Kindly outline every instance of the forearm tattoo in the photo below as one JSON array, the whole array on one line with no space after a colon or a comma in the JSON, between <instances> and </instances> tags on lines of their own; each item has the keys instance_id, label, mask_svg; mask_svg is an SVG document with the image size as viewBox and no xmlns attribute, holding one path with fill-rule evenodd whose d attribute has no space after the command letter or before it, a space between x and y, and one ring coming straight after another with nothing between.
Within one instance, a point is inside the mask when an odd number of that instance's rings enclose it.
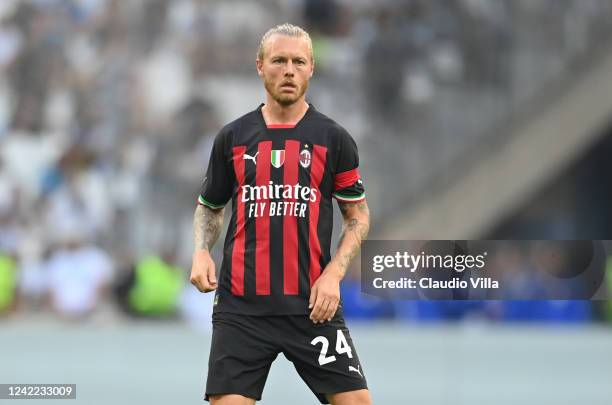
<instances>
[{"instance_id":1,"label":"forearm tattoo","mask_svg":"<svg viewBox=\"0 0 612 405\"><path fill-rule=\"evenodd\" d=\"M194 246L196 250L210 250L219 237L222 231L224 214L224 209L214 210L202 205L198 205L194 214Z\"/></svg>"},{"instance_id":2,"label":"forearm tattoo","mask_svg":"<svg viewBox=\"0 0 612 405\"><path fill-rule=\"evenodd\" d=\"M342 276L344 275L352 259L356 256L359 251L361 243L367 236L369 229L369 211L366 201L361 203L351 204L340 203L339 207L345 220L345 224L339 240L336 258L343 272ZM357 210L357 216L350 212L352 208Z\"/></svg>"}]
</instances>

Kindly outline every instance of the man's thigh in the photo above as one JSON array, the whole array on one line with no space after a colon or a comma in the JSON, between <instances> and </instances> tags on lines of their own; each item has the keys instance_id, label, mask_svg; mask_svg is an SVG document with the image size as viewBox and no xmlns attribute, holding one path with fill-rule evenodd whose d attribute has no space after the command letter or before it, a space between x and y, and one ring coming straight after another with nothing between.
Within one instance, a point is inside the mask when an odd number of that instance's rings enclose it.
<instances>
[{"instance_id":1,"label":"man's thigh","mask_svg":"<svg viewBox=\"0 0 612 405\"><path fill-rule=\"evenodd\" d=\"M255 399L246 397L241 395L228 394L226 395L209 396L210 404L215 405L255 405Z\"/></svg>"},{"instance_id":2,"label":"man's thigh","mask_svg":"<svg viewBox=\"0 0 612 405\"><path fill-rule=\"evenodd\" d=\"M358 390L326 395L327 399L331 405L371 405L372 403L370 395L369 390L365 389Z\"/></svg>"}]
</instances>

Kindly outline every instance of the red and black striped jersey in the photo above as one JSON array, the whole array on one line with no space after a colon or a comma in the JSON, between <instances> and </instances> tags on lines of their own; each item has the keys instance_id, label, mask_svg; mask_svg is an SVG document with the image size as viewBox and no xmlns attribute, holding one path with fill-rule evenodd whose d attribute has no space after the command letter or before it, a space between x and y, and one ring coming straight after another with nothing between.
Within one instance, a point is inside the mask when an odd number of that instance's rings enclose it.
<instances>
[{"instance_id":1,"label":"red and black striped jersey","mask_svg":"<svg viewBox=\"0 0 612 405\"><path fill-rule=\"evenodd\" d=\"M198 202L214 209L222 208L231 198L232 213L225 241L214 310L255 315L308 314L309 289L330 261L330 248L333 220L332 198L345 202L358 202L366 199L358 168L359 161L356 143L345 129L310 105L305 115L295 126L281 125L266 125L261 110L262 106L225 126L216 137Z\"/></svg>"}]
</instances>

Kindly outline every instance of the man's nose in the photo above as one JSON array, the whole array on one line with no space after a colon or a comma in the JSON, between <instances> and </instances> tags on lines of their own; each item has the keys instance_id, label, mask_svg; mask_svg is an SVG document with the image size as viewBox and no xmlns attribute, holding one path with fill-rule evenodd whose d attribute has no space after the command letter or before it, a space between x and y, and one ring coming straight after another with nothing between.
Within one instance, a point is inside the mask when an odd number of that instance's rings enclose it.
<instances>
[{"instance_id":1,"label":"man's nose","mask_svg":"<svg viewBox=\"0 0 612 405\"><path fill-rule=\"evenodd\" d=\"M284 74L286 76L294 76L294 66L292 62L290 61L288 61L286 65L286 66Z\"/></svg>"}]
</instances>

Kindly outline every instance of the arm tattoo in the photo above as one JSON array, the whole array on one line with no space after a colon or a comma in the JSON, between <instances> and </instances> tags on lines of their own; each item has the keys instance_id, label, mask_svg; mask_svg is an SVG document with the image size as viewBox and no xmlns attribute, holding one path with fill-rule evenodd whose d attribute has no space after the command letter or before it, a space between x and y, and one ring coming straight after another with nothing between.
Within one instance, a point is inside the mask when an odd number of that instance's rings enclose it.
<instances>
[{"instance_id":1,"label":"arm tattoo","mask_svg":"<svg viewBox=\"0 0 612 405\"><path fill-rule=\"evenodd\" d=\"M338 205L341 212L344 217L348 211L348 204L344 203L339 203Z\"/></svg>"},{"instance_id":2,"label":"arm tattoo","mask_svg":"<svg viewBox=\"0 0 612 405\"><path fill-rule=\"evenodd\" d=\"M350 204L340 203L339 207L345 220L344 228L339 240L338 247L338 251L336 257L344 275L351 261L358 253L361 243L367 236L369 229L369 212L367 203L363 202L355 204ZM351 215L349 211L354 206L359 214L359 219ZM342 249L344 245L349 245Z\"/></svg>"},{"instance_id":3,"label":"arm tattoo","mask_svg":"<svg viewBox=\"0 0 612 405\"><path fill-rule=\"evenodd\" d=\"M224 209L214 210L202 205L198 205L194 214L194 248L197 250L210 250L219 237L223 226Z\"/></svg>"}]
</instances>

